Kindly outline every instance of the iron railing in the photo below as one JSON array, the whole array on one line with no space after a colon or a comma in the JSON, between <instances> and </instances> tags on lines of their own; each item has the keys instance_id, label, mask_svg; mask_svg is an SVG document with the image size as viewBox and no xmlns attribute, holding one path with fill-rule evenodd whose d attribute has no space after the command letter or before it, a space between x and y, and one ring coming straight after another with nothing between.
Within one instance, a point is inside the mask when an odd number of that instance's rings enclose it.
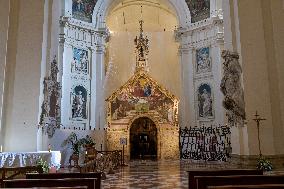
<instances>
[{"instance_id":1,"label":"iron railing","mask_svg":"<svg viewBox=\"0 0 284 189\"><path fill-rule=\"evenodd\" d=\"M231 134L230 128L228 126L224 126L218 125L220 126L206 126L183 128L180 129L180 157L183 159L204 160L207 161L227 161L230 156L232 150L231 146L231 142L230 138Z\"/></svg>"}]
</instances>

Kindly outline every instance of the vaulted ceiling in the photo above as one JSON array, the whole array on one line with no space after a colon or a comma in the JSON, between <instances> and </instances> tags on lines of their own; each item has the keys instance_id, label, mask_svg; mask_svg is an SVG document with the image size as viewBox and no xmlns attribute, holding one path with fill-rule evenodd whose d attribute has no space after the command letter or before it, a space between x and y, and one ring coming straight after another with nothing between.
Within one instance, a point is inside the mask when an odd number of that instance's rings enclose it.
<instances>
[{"instance_id":1,"label":"vaulted ceiling","mask_svg":"<svg viewBox=\"0 0 284 189\"><path fill-rule=\"evenodd\" d=\"M139 25L138 20L144 20L144 30L148 32L165 31L173 31L178 24L175 12L169 3L165 0L125 0L113 8L107 18L107 24L110 30L118 32L119 31L123 31L134 32L139 31Z\"/></svg>"}]
</instances>

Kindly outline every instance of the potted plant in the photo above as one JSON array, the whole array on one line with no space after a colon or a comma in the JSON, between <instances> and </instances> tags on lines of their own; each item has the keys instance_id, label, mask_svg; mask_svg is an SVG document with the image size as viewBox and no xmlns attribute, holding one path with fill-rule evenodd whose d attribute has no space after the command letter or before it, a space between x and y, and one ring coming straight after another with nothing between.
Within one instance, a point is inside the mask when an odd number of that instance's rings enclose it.
<instances>
[{"instance_id":1,"label":"potted plant","mask_svg":"<svg viewBox=\"0 0 284 189\"><path fill-rule=\"evenodd\" d=\"M80 142L83 146L84 145L85 148L92 147L94 147L96 143L95 142L89 135L86 135L86 137L81 139L80 138Z\"/></svg>"},{"instance_id":2,"label":"potted plant","mask_svg":"<svg viewBox=\"0 0 284 189\"><path fill-rule=\"evenodd\" d=\"M37 161L37 166L39 169L39 171L37 172L42 173L48 173L50 168L47 162L41 159L39 159L38 163Z\"/></svg>"},{"instance_id":3,"label":"potted plant","mask_svg":"<svg viewBox=\"0 0 284 189\"><path fill-rule=\"evenodd\" d=\"M263 156L261 154L257 160L257 169L265 171L271 171L273 168L273 166L271 162Z\"/></svg>"}]
</instances>

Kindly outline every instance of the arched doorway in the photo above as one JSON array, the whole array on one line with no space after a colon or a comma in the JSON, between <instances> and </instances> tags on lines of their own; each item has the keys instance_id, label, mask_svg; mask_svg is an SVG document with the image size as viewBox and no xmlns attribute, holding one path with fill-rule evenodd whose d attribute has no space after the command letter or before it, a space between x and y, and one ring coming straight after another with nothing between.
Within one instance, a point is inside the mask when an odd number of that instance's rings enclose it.
<instances>
[{"instance_id":1,"label":"arched doorway","mask_svg":"<svg viewBox=\"0 0 284 189\"><path fill-rule=\"evenodd\" d=\"M157 128L154 122L150 119L146 117L142 117L137 119L132 123L130 130L130 158L133 159L157 159Z\"/></svg>"}]
</instances>

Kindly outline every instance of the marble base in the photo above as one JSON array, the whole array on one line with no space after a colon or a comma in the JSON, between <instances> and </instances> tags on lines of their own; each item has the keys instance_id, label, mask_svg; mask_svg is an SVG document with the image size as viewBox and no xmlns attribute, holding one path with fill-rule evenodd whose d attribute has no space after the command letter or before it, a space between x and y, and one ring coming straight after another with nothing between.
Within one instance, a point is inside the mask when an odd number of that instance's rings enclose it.
<instances>
[{"instance_id":1,"label":"marble base","mask_svg":"<svg viewBox=\"0 0 284 189\"><path fill-rule=\"evenodd\" d=\"M236 166L242 168L256 168L256 166L257 160L259 156L257 155L239 155L233 154L230 156L233 156L229 159L229 163L233 166ZM283 169L284 169L284 154L282 155L264 155L264 157L271 161L274 170Z\"/></svg>"}]
</instances>

